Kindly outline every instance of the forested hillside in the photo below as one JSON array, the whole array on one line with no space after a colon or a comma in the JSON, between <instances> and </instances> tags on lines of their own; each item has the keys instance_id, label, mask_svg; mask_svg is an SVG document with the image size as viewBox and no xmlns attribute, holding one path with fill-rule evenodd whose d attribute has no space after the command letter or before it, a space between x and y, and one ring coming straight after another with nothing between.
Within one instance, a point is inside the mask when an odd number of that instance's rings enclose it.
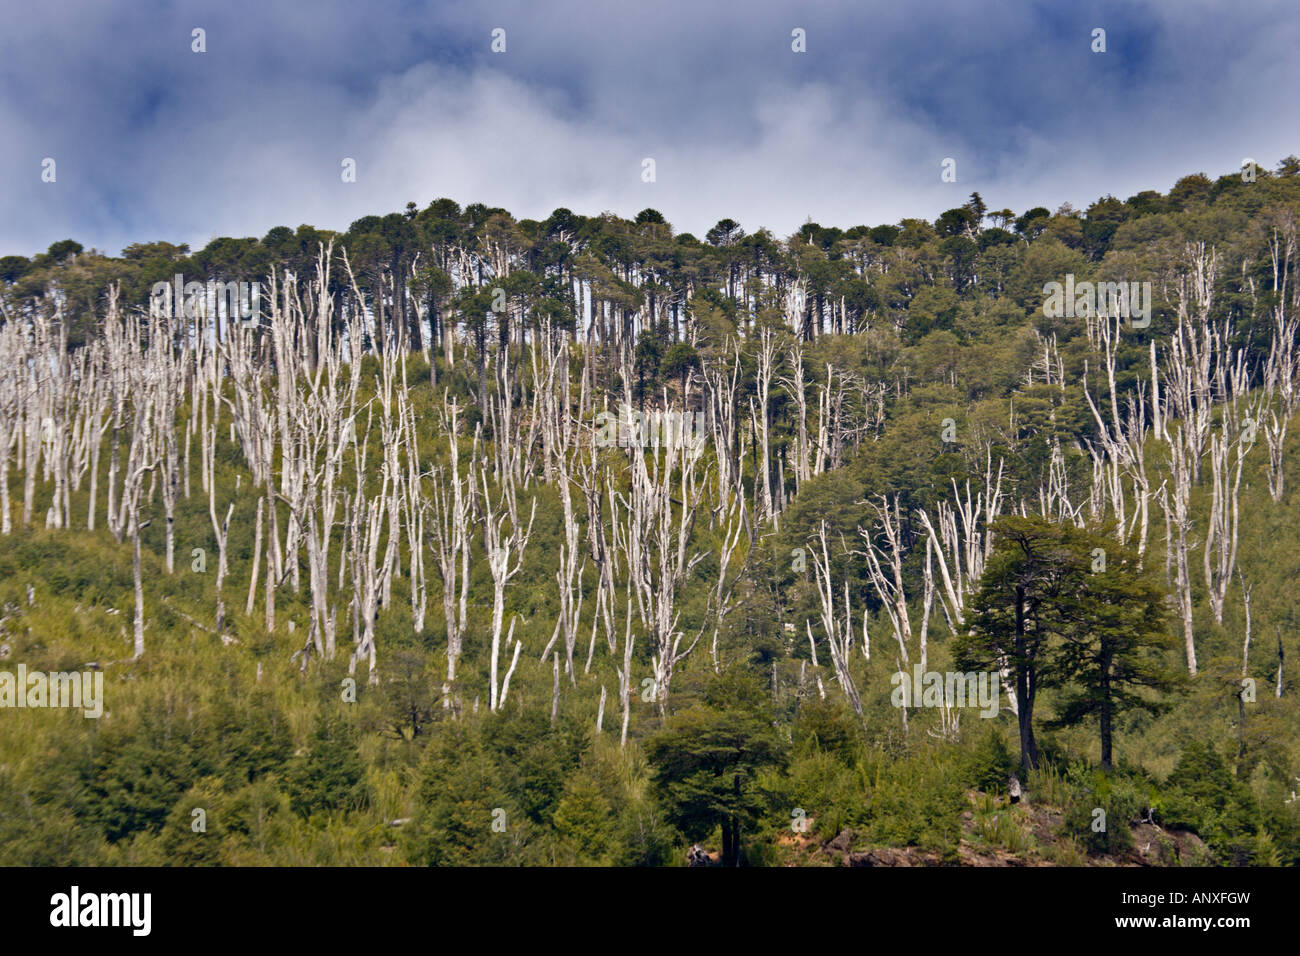
<instances>
[{"instance_id":1,"label":"forested hillside","mask_svg":"<svg viewBox=\"0 0 1300 956\"><path fill-rule=\"evenodd\" d=\"M0 684L0 864L735 865L1300 863L1300 601L1300 435L1288 427L1300 406L1300 160L1289 156L1274 171L1184 176L1171 189L1074 208L991 211L978 193L936 219L843 228L810 223L786 239L724 219L698 239L647 208L632 220L558 210L541 222L447 199L357 221L344 233L278 226L261 238L218 238L199 251L157 240L109 257L66 240L33 257L0 258L0 671L102 673L102 716L17 701L20 684Z\"/></svg>"}]
</instances>

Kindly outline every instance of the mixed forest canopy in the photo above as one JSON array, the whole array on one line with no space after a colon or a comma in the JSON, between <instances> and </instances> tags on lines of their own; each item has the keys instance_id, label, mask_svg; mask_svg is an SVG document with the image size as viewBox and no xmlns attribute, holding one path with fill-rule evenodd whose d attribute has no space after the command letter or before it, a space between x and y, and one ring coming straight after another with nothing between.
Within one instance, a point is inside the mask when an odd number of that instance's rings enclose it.
<instances>
[{"instance_id":1,"label":"mixed forest canopy","mask_svg":"<svg viewBox=\"0 0 1300 956\"><path fill-rule=\"evenodd\" d=\"M929 861L1300 863L1300 710L1296 704L1298 530L1293 419L1300 402L1300 160L1290 156L1271 171L1180 178L1169 191L1099 199L1086 209L991 210L978 192L936 219L844 228L808 223L786 239L726 218L697 239L647 208L631 220L558 209L542 222L447 199L357 220L343 234L303 225L204 247L142 242L111 258L66 239L38 255L0 257L0 669L103 672L104 715L0 708L0 859L7 863L815 864L887 859L886 850ZM1046 308L1054 283L1067 290L1142 286L1151 308L1140 323L1111 296ZM253 315L222 296L157 294L177 284L258 285Z\"/></svg>"}]
</instances>

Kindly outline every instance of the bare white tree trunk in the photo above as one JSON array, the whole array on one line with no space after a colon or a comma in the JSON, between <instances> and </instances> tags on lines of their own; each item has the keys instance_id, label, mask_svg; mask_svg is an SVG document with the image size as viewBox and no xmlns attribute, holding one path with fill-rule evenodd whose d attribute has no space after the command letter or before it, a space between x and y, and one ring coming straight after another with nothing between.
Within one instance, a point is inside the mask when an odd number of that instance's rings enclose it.
<instances>
[{"instance_id":1,"label":"bare white tree trunk","mask_svg":"<svg viewBox=\"0 0 1300 956\"><path fill-rule=\"evenodd\" d=\"M1173 583L1176 590L1176 604L1182 625L1188 671L1195 676L1197 669L1193 624L1193 604L1188 555L1191 546L1188 540L1190 525L1189 505L1192 476L1187 449L1179 426L1179 435L1170 444L1170 479L1172 483L1172 493L1167 485L1161 487L1159 503L1165 515L1167 566L1171 564L1174 570Z\"/></svg>"},{"instance_id":2,"label":"bare white tree trunk","mask_svg":"<svg viewBox=\"0 0 1300 956\"><path fill-rule=\"evenodd\" d=\"M844 582L844 605L842 615L837 617L827 537L827 524L823 519L818 528L817 547L811 549L816 582L821 605L821 618L836 677L850 705L858 716L862 717L862 706L859 693L849 668L854 637L847 578Z\"/></svg>"},{"instance_id":3,"label":"bare white tree trunk","mask_svg":"<svg viewBox=\"0 0 1300 956\"><path fill-rule=\"evenodd\" d=\"M492 636L490 658L490 710L497 710L500 698L504 699L505 687L498 687L498 675L505 607L505 587L521 570L523 553L529 540L536 509L535 497L526 528L510 520L510 502L513 492L512 477L509 468L501 470L505 484L500 488L495 499L489 491L487 474L488 464L486 459L480 472L483 496L485 549L493 584ZM517 660L521 644L516 642L514 655ZM513 639L513 620L507 642Z\"/></svg>"}]
</instances>

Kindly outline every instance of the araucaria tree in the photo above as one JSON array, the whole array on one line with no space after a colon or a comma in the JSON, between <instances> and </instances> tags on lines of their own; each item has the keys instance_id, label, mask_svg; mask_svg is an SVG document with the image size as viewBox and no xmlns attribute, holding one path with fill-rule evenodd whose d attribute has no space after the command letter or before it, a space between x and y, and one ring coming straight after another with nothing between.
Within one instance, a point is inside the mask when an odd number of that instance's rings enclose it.
<instances>
[{"instance_id":1,"label":"araucaria tree","mask_svg":"<svg viewBox=\"0 0 1300 956\"><path fill-rule=\"evenodd\" d=\"M1070 526L1054 524L1044 518L1011 516L998 520L992 528L996 543L973 603L969 633L956 639L958 667L999 669L1008 664L1015 680L1022 767L1035 770L1040 762L1033 726L1033 715L1043 670L1051 671L1048 661L1054 638L1061 638L1071 624L1063 614L1070 589L1076 589L1088 570L1083 555L1069 545Z\"/></svg>"},{"instance_id":2,"label":"araucaria tree","mask_svg":"<svg viewBox=\"0 0 1300 956\"><path fill-rule=\"evenodd\" d=\"M1049 723L1053 726L1072 726L1090 717L1098 720L1101 766L1108 771L1112 767L1115 718L1122 712L1136 709L1158 714L1168 707L1167 697L1156 693L1177 690L1181 677L1167 666L1169 655L1179 644L1169 629L1170 615L1161 586L1149 573L1140 570L1140 556L1130 548L1116 546L1113 538L1072 531L1072 535L1091 557L1088 574L1081 580L1079 589L1063 596L1064 619L1073 618L1073 627L1066 628L1052 668L1040 677L1040 685L1059 685L1063 692L1058 717Z\"/></svg>"},{"instance_id":3,"label":"araucaria tree","mask_svg":"<svg viewBox=\"0 0 1300 956\"><path fill-rule=\"evenodd\" d=\"M1037 516L1002 518L992 526L996 543L974 601L970 633L957 638L958 664L963 667L996 667L1008 663L1015 679L1022 767L1035 770L1040 762L1032 718L1039 690L1047 687L1062 688L1062 710L1053 725L1066 725L1094 715L1099 719L1102 767L1110 769L1115 716L1124 709L1159 710L1159 699L1140 692L1172 689L1176 679L1165 667L1165 654L1176 644L1168 629L1169 614L1161 589L1140 567L1137 551L1116 544L1113 532L1101 533Z\"/></svg>"}]
</instances>

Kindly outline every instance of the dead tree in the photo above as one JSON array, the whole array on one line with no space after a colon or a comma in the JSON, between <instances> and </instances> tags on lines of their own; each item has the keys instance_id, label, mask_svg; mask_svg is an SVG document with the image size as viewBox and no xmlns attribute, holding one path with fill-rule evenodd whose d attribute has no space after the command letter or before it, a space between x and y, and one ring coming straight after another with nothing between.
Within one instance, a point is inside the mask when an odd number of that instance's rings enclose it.
<instances>
[{"instance_id":1,"label":"dead tree","mask_svg":"<svg viewBox=\"0 0 1300 956\"><path fill-rule=\"evenodd\" d=\"M811 549L816 583L820 601L821 619L836 677L850 705L858 716L862 717L862 706L859 693L849 668L854 636L847 578L843 583L843 614L837 613L827 536L827 523L823 520L819 525L816 546ZM864 609L864 639L866 622Z\"/></svg>"},{"instance_id":2,"label":"dead tree","mask_svg":"<svg viewBox=\"0 0 1300 956\"><path fill-rule=\"evenodd\" d=\"M759 444L759 462L755 485L758 496L759 517L762 522L772 520L777 513L771 478L770 433L770 401L771 387L775 371L778 342L777 331L768 324L763 324L759 329L756 354L758 406L750 399L751 426Z\"/></svg>"},{"instance_id":3,"label":"dead tree","mask_svg":"<svg viewBox=\"0 0 1300 956\"><path fill-rule=\"evenodd\" d=\"M1264 378L1265 392L1270 404L1275 395L1279 404L1276 410L1270 408L1268 420L1262 423L1269 454L1267 478L1271 496L1276 503L1282 500L1284 489L1284 449L1289 421L1300 401L1300 390L1296 387L1300 376L1300 357L1296 353L1296 338L1300 331L1300 285L1291 281L1292 266L1297 250L1297 232L1294 218L1288 215L1274 230L1269 244L1274 298L1272 312L1273 326Z\"/></svg>"},{"instance_id":4,"label":"dead tree","mask_svg":"<svg viewBox=\"0 0 1300 956\"><path fill-rule=\"evenodd\" d=\"M452 705L458 660L461 654L466 626L471 554L471 519L475 490L475 464L477 449L468 457L468 475L461 477L459 438L459 410L454 401L449 401L445 396L440 415L441 430L448 442L448 471L441 466L435 469L432 482L432 497L427 501L432 529L433 557L442 581L444 611L447 633L447 670L443 690L445 708Z\"/></svg>"},{"instance_id":5,"label":"dead tree","mask_svg":"<svg viewBox=\"0 0 1300 956\"><path fill-rule=\"evenodd\" d=\"M705 553L692 547L694 521L702 490L697 474L702 459L702 447L688 440L681 429L665 428L648 449L630 449L630 489L626 495L617 495L623 507L620 519L614 526L617 547L624 553L630 600L635 599L640 621L649 634L656 698L661 714L666 713L666 704L676 666L689 655L700 638L699 633L683 647L686 636L678 627L677 592Z\"/></svg>"},{"instance_id":6,"label":"dead tree","mask_svg":"<svg viewBox=\"0 0 1300 956\"><path fill-rule=\"evenodd\" d=\"M877 533L859 526L858 532L866 544L866 550L859 553L866 557L870 580L889 618L904 666L910 664L909 644L912 637L912 629L907 604L907 595L903 575L904 543L899 496L895 496L892 503L882 494L880 504L872 504L877 518ZM877 544L877 536L883 536L883 545Z\"/></svg>"},{"instance_id":7,"label":"dead tree","mask_svg":"<svg viewBox=\"0 0 1300 956\"><path fill-rule=\"evenodd\" d=\"M0 325L0 534L9 535L12 531L9 479L10 460L21 433L23 409L26 400L24 394L29 385L29 377L25 336L19 324L13 321L7 321Z\"/></svg>"},{"instance_id":8,"label":"dead tree","mask_svg":"<svg viewBox=\"0 0 1300 956\"><path fill-rule=\"evenodd\" d=\"M717 362L706 364L703 375L705 384L704 393L716 464L716 477L720 503L733 494L740 496L742 513L748 525L748 514L745 504L741 463L742 454L737 449L738 430L735 416L740 385L741 361L739 347L734 338L729 338ZM719 513L716 507L712 515L715 522Z\"/></svg>"},{"instance_id":9,"label":"dead tree","mask_svg":"<svg viewBox=\"0 0 1300 956\"><path fill-rule=\"evenodd\" d=\"M511 520L511 503L514 498L510 468L501 469L504 484L498 487L496 497L490 493L488 483L489 462L484 458L481 469L482 497L485 550L493 583L492 636L490 658L490 710L495 711L506 694L507 682L498 687L499 662L504 621L506 584L517 575L522 566L522 557L530 537L537 504L534 497L527 527ZM522 645L515 641L513 654L516 662ZM513 638L514 623L512 619L507 645Z\"/></svg>"},{"instance_id":10,"label":"dead tree","mask_svg":"<svg viewBox=\"0 0 1300 956\"><path fill-rule=\"evenodd\" d=\"M1184 256L1184 266L1175 277L1178 324L1167 349L1166 390L1171 412L1183 423L1180 433L1186 445L1193 483L1199 482L1201 460L1209 438L1214 406L1213 383L1222 365L1225 344L1231 337L1231 329L1221 329L1208 319L1213 306L1219 256L1202 242L1187 245Z\"/></svg>"},{"instance_id":11,"label":"dead tree","mask_svg":"<svg viewBox=\"0 0 1300 956\"><path fill-rule=\"evenodd\" d=\"M581 543L581 526L577 516L573 495L575 456L581 453L578 437L578 423L570 409L571 399L567 363L562 362L548 324L540 344L543 355L539 360L536 341L531 351L536 400L535 420L540 421L541 439L545 448L544 467L549 482L553 480L560 498L563 520L563 535L555 578L561 606L554 631L541 656L543 662L562 635L565 651L565 671L572 684L576 684L574 653L578 638L583 596L582 579L588 556Z\"/></svg>"},{"instance_id":12,"label":"dead tree","mask_svg":"<svg viewBox=\"0 0 1300 956\"><path fill-rule=\"evenodd\" d=\"M1203 553L1207 592L1216 623L1221 624L1227 589L1230 583L1235 565L1238 541L1239 511L1239 496L1245 447L1241 441L1236 442L1235 470L1229 468L1229 429L1225 420L1221 434L1211 434L1209 460L1213 483L1213 490Z\"/></svg>"},{"instance_id":13,"label":"dead tree","mask_svg":"<svg viewBox=\"0 0 1300 956\"><path fill-rule=\"evenodd\" d=\"M1001 513L1003 462L1000 458L996 478L991 469L991 449L986 451L986 465L983 486L972 499L970 480L965 481L964 497L953 478L954 505L941 500L937 506L937 527L925 509L918 509L917 515L931 543L943 586L939 593L941 606L950 631L954 635L965 630L965 609L967 602L978 587L991 546L991 533L988 527Z\"/></svg>"},{"instance_id":14,"label":"dead tree","mask_svg":"<svg viewBox=\"0 0 1300 956\"><path fill-rule=\"evenodd\" d=\"M127 466L124 479L122 504L120 512L125 518L127 535L131 538L133 550L133 575L135 606L133 637L133 657L137 659L143 655L145 648L144 635L145 629L140 538L140 533L149 523L140 521L140 509L144 480L155 468L159 457L155 439L151 431L153 406L152 390L145 387L137 394L135 420Z\"/></svg>"},{"instance_id":15,"label":"dead tree","mask_svg":"<svg viewBox=\"0 0 1300 956\"><path fill-rule=\"evenodd\" d=\"M227 569L227 546L229 526L235 505L234 501L230 501L224 520L219 522L216 504L216 480L208 482L209 500L209 514L218 550L218 562L216 578L216 596L215 631L221 634L224 621L224 604L222 591ZM212 425L201 447L210 474L215 475L216 425ZM236 493L240 484L237 478L236 485Z\"/></svg>"},{"instance_id":16,"label":"dead tree","mask_svg":"<svg viewBox=\"0 0 1300 956\"><path fill-rule=\"evenodd\" d=\"M380 557L379 549L389 497L390 476L384 472L379 492L373 497L367 496L364 489L364 452L356 451L358 481L352 503L351 558L353 597L352 605L354 649L349 661L349 674L354 675L358 660L366 659L369 665L368 684L378 685L377 652L375 641L375 624L379 600L390 567Z\"/></svg>"},{"instance_id":17,"label":"dead tree","mask_svg":"<svg viewBox=\"0 0 1300 956\"><path fill-rule=\"evenodd\" d=\"M1188 554L1193 544L1189 541L1190 521L1190 494L1192 482L1192 469L1189 460L1190 454L1182 434L1183 427L1180 423L1179 433L1169 444L1169 483L1161 486L1159 502L1165 517L1166 531L1166 574L1172 566L1177 608L1183 631L1186 657L1189 673L1194 676L1197 670L1193 625L1193 603Z\"/></svg>"},{"instance_id":18,"label":"dead tree","mask_svg":"<svg viewBox=\"0 0 1300 956\"><path fill-rule=\"evenodd\" d=\"M803 343L801 338L795 337L787 353L789 372L778 380L780 384L794 404L796 415L794 430L794 461L793 472L797 489L812 476L811 465L811 452L808 425L808 404L803 362Z\"/></svg>"}]
</instances>

